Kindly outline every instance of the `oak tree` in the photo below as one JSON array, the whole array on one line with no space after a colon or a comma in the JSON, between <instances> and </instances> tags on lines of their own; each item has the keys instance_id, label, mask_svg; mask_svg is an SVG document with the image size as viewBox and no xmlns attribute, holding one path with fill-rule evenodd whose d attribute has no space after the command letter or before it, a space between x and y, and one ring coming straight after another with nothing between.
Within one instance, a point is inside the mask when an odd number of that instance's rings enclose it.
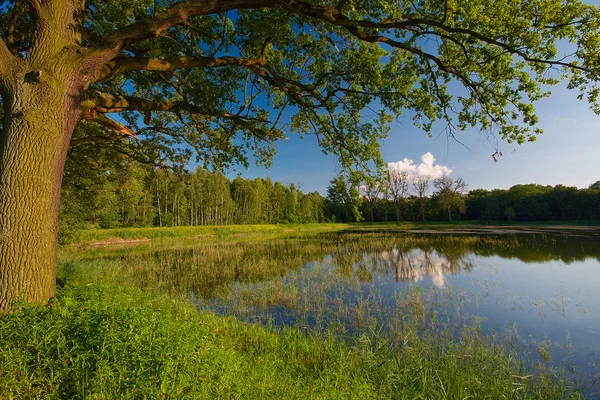
<instances>
[{"instance_id":1,"label":"oak tree","mask_svg":"<svg viewBox=\"0 0 600 400\"><path fill-rule=\"evenodd\" d=\"M155 159L187 157L193 149L200 159L220 169L234 162L247 162L247 153L253 150L260 160L268 163L276 142L291 133L314 135L325 152L337 154L345 168L382 164L377 141L386 135L388 121L409 109L415 123L430 133L437 119L447 125L450 135L471 125L507 141L532 141L539 132L533 103L546 94L545 87L565 78L597 107L598 19L597 10L576 0L489 1L485 0L116 0L0 0L0 87L3 115L0 142L0 309L7 309L16 299L43 304L54 296L57 223L63 167L69 146L97 141L132 155ZM559 41L570 55L556 49Z\"/></svg>"}]
</instances>

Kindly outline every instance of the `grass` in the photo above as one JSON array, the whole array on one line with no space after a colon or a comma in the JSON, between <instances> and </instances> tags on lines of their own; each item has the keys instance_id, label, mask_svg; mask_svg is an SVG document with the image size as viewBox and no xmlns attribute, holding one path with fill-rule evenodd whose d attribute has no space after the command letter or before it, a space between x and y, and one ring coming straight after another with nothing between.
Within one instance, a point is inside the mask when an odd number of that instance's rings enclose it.
<instances>
[{"instance_id":1,"label":"grass","mask_svg":"<svg viewBox=\"0 0 600 400\"><path fill-rule=\"evenodd\" d=\"M109 243L121 240L178 238L183 239L198 238L214 240L224 238L228 236L244 234L248 235L257 234L263 236L269 234L279 235L292 232L294 233L308 231L314 232L321 231L332 231L346 228L350 225L344 224L318 224L290 224L234 225L212 226L198 226L131 228L103 229L95 229L81 230L74 234L73 242L80 243L99 242L104 241Z\"/></svg>"},{"instance_id":2,"label":"grass","mask_svg":"<svg viewBox=\"0 0 600 400\"><path fill-rule=\"evenodd\" d=\"M364 252L378 251L393 242L406 249L418 246L448 253L449 260L460 260L463 249L493 247L516 255L522 244L515 240L476 236L446 236L398 235L387 232L327 234L346 225L327 226L255 226L207 228L176 228L166 239L153 231L116 231L104 236L87 235L87 242L115 237L140 238L155 235L156 239L134 248L64 248L59 270L60 286L56 301L49 306L23 307L13 314L0 316L0 399L49 398L207 398L357 399L380 398L419 399L547 399L582 398L575 382L546 363L527 365L517 352L486 336L473 321L456 336L435 321L443 321L443 314L436 314L427 303L440 300L414 289L397 298L396 314L387 314L377 306L377 296L357 297L356 307L343 303L340 297L331 297L332 287L352 291L369 281L377 270L354 268ZM275 306L309 316L295 325L278 328L274 324L260 325L241 321ZM302 271L307 259L323 260L331 253L340 255L336 271L315 264L311 270ZM204 305L221 303L237 317L219 316ZM392 330L382 328L381 320L393 321ZM198 296L197 305L190 302L190 291ZM335 308L338 322L326 314ZM345 325L343 321L356 321L359 325Z\"/></svg>"},{"instance_id":3,"label":"grass","mask_svg":"<svg viewBox=\"0 0 600 400\"><path fill-rule=\"evenodd\" d=\"M353 344L341 341L335 336L315 336L289 328L277 333L258 325L244 324L235 319L198 311L187 303L164 295L153 294L129 287L94 284L86 287L61 288L53 306L21 308L15 314L0 317L0 396L5 399L45 398L49 399L76 398L184 398L203 399L232 398L335 399L402 398L411 399L508 398L545 399L570 397L578 399L578 393L569 393L564 380L551 373L528 376L519 363L498 346L490 346L476 331L459 343L444 347L432 339L423 339L414 346L390 349L384 339L362 336Z\"/></svg>"},{"instance_id":4,"label":"grass","mask_svg":"<svg viewBox=\"0 0 600 400\"><path fill-rule=\"evenodd\" d=\"M126 244L126 241L145 240L165 240L180 239L189 241L201 239L211 241L221 241L225 239L243 236L254 239L269 239L291 234L295 235L348 230L370 230L383 231L412 230L416 231L423 230L468 230L472 228L483 228L487 226L477 221L462 221L446 222L442 221L428 222L405 222L351 223L271 224L249 225L193 226L101 229L86 229L69 232L69 236L65 240L65 244L76 244L80 245L93 244L109 245L114 244ZM593 230L600 223L596 221L589 222L573 221L549 221L508 223L504 221L494 221L489 223L488 227L510 227L519 228L536 227L541 229L555 227L588 227Z\"/></svg>"}]
</instances>

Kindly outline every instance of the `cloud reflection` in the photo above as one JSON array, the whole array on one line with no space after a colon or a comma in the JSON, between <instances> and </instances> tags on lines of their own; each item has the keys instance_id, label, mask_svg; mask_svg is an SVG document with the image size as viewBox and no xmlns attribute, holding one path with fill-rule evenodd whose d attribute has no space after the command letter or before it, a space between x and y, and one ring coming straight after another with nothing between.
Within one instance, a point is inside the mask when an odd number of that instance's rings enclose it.
<instances>
[{"instance_id":1,"label":"cloud reflection","mask_svg":"<svg viewBox=\"0 0 600 400\"><path fill-rule=\"evenodd\" d=\"M394 274L396 282L407 281L420 282L427 276L431 277L432 283L436 287L441 289L446 287L447 283L446 275L459 273L460 271L472 269L472 263L467 256L461 256L451 257L441 254L436 251L428 251L420 249L415 249L407 251L394 246L393 250L370 255L364 257L364 266L375 273L382 274Z\"/></svg>"}]
</instances>

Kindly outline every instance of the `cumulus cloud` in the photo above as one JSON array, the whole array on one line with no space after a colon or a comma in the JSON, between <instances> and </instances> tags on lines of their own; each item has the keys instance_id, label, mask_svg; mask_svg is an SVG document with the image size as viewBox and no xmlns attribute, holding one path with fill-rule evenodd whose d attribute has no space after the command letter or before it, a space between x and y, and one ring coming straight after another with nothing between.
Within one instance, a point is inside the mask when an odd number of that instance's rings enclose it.
<instances>
[{"instance_id":1,"label":"cumulus cloud","mask_svg":"<svg viewBox=\"0 0 600 400\"><path fill-rule=\"evenodd\" d=\"M417 176L427 176L433 179L438 178L444 175L450 175L453 170L441 165L434 165L435 158L429 151L421 156L421 163L417 164L412 160L406 158L400 161L388 163L388 169L391 171L395 170L401 172L406 172L410 178Z\"/></svg>"}]
</instances>

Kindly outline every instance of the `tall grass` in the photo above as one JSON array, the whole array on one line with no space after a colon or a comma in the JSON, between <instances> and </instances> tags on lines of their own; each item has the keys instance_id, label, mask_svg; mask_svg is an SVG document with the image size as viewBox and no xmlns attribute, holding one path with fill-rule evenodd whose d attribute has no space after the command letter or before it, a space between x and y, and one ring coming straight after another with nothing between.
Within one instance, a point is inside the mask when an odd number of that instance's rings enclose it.
<instances>
[{"instance_id":1,"label":"tall grass","mask_svg":"<svg viewBox=\"0 0 600 400\"><path fill-rule=\"evenodd\" d=\"M294 399L319 398L407 398L449 399L470 398L522 398L526 399L579 398L561 377L552 373L528 375L518 362L498 346L488 344L476 331L459 343L443 346L429 338L399 347L390 347L383 337L363 335L352 345L341 341L333 335L315 336L290 328L277 333L257 325L248 325L233 319L197 311L186 302L124 286L94 284L83 288L69 287L61 289L55 303L48 307L31 307L0 317L0 397L10 399L46 398L51 399L101 398L112 399L145 398L183 398L204 399L227 398L271 398Z\"/></svg>"}]
</instances>

